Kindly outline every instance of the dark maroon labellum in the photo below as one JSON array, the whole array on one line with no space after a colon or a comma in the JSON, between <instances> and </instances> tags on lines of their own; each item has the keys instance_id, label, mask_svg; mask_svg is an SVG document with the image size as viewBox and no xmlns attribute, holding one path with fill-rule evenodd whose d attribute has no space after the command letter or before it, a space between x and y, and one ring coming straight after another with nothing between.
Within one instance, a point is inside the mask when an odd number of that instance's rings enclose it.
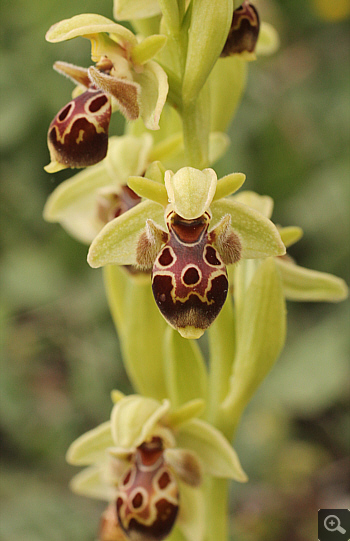
<instances>
[{"instance_id":1,"label":"dark maroon labellum","mask_svg":"<svg viewBox=\"0 0 350 541\"><path fill-rule=\"evenodd\" d=\"M209 327L219 313L226 299L228 288L228 283L226 267L213 243L211 236L208 232L210 217L208 213L194 220L185 220L171 210L166 219L170 237L156 259L152 270L152 289L157 304L163 316L175 329L182 330L188 328L204 330Z\"/></svg>"},{"instance_id":2,"label":"dark maroon labellum","mask_svg":"<svg viewBox=\"0 0 350 541\"><path fill-rule=\"evenodd\" d=\"M69 167L86 167L99 162L106 156L108 145L108 131L111 114L111 105L109 96L100 90L90 88L67 104L56 116L50 125L48 133L48 146L50 151L51 161L60 163Z\"/></svg>"},{"instance_id":3,"label":"dark maroon labellum","mask_svg":"<svg viewBox=\"0 0 350 541\"><path fill-rule=\"evenodd\" d=\"M149 442L145 442L136 450L132 466L124 475L118 487L118 495L116 504L117 514L120 526L130 540L145 541L161 541L169 535L174 525L179 510L179 494L176 479L164 460L162 439L155 437Z\"/></svg>"},{"instance_id":4,"label":"dark maroon labellum","mask_svg":"<svg viewBox=\"0 0 350 541\"><path fill-rule=\"evenodd\" d=\"M244 52L253 53L255 49L259 33L260 25L259 16L255 7L247 1L244 1L242 5L233 12L233 17L230 30L222 52L220 56L223 57L230 56L234 54L239 54Z\"/></svg>"}]
</instances>

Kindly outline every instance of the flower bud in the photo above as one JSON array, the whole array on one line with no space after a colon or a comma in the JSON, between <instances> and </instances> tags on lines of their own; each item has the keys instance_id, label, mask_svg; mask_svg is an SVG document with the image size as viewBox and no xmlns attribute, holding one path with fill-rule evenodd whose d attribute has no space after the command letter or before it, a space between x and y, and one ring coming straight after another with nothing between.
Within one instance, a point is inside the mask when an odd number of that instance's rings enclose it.
<instances>
[{"instance_id":1,"label":"flower bud","mask_svg":"<svg viewBox=\"0 0 350 541\"><path fill-rule=\"evenodd\" d=\"M108 141L108 131L111 114L111 104L110 99L106 93L91 87L68 103L65 107L61 109L51 123L48 132L48 145L52 162L45 168L49 173L68 167L75 167L79 168L93 165L102 160L107 155Z\"/></svg>"},{"instance_id":2,"label":"flower bud","mask_svg":"<svg viewBox=\"0 0 350 541\"><path fill-rule=\"evenodd\" d=\"M230 56L234 54L248 54L254 53L259 34L260 24L258 12L254 6L246 0L245 0L241 6L233 12L233 16L230 30L224 47L220 56L223 57Z\"/></svg>"}]
</instances>

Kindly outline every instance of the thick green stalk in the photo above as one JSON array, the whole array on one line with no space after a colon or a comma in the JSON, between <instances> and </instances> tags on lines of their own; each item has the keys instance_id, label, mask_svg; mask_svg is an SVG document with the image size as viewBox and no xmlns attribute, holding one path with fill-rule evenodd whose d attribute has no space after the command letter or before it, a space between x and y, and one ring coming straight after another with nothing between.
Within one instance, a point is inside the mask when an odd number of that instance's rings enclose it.
<instances>
[{"instance_id":1,"label":"thick green stalk","mask_svg":"<svg viewBox=\"0 0 350 541\"><path fill-rule=\"evenodd\" d=\"M184 144L186 156L187 165L199 169L203 169L209 166L209 143L210 121L210 111L209 86L205 84L197 99L183 105L181 113L183 125Z\"/></svg>"},{"instance_id":2,"label":"thick green stalk","mask_svg":"<svg viewBox=\"0 0 350 541\"><path fill-rule=\"evenodd\" d=\"M207 524L205 541L228 541L228 520L227 516L228 500L228 490L229 484L226 479L210 478L205 483L205 498L206 526Z\"/></svg>"}]
</instances>

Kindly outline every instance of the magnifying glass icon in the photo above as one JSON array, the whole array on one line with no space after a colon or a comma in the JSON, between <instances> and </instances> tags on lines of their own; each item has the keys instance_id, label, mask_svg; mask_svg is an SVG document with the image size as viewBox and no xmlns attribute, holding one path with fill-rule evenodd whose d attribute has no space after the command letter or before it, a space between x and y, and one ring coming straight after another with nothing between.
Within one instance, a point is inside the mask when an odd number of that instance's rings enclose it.
<instances>
[{"instance_id":1,"label":"magnifying glass icon","mask_svg":"<svg viewBox=\"0 0 350 541\"><path fill-rule=\"evenodd\" d=\"M327 530L331 532L338 531L343 534L345 534L346 530L342 527L341 526L340 519L335 515L328 515L325 519L324 521L324 525Z\"/></svg>"}]
</instances>

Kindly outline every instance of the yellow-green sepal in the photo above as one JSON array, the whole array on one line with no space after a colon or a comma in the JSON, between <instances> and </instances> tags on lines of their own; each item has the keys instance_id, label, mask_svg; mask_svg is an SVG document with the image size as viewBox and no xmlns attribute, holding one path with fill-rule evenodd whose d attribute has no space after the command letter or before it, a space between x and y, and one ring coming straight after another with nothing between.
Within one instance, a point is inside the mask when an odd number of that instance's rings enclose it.
<instances>
[{"instance_id":1,"label":"yellow-green sepal","mask_svg":"<svg viewBox=\"0 0 350 541\"><path fill-rule=\"evenodd\" d=\"M338 302L347 298L348 294L348 288L344 280L331 274L313 270L302 267L287 259L277 258L276 264L281 276L285 296L288 300L301 301Z\"/></svg>"},{"instance_id":2,"label":"yellow-green sepal","mask_svg":"<svg viewBox=\"0 0 350 541\"><path fill-rule=\"evenodd\" d=\"M137 45L137 38L132 32L123 26L114 22L106 17L96 14L80 14L68 19L62 20L51 27L46 34L47 41L54 43L69 40L80 36L85 37L89 37L92 35L102 33L109 33L118 41L125 43L129 43L135 46Z\"/></svg>"},{"instance_id":3,"label":"yellow-green sepal","mask_svg":"<svg viewBox=\"0 0 350 541\"><path fill-rule=\"evenodd\" d=\"M109 264L122 265L136 265L136 246L141 233L145 226L147 219L151 218L165 229L164 216L164 208L160 205L151 201L145 201L110 222L104 227L91 244L88 255L88 261L91 267L96 268Z\"/></svg>"},{"instance_id":4,"label":"yellow-green sepal","mask_svg":"<svg viewBox=\"0 0 350 541\"><path fill-rule=\"evenodd\" d=\"M179 427L177 437L177 446L194 451L200 459L205 472L212 476L232 479L242 482L246 482L247 478L240 464L237 454L221 432L205 421L198 419L193 419Z\"/></svg>"},{"instance_id":5,"label":"yellow-green sepal","mask_svg":"<svg viewBox=\"0 0 350 541\"><path fill-rule=\"evenodd\" d=\"M117 493L116 488L107 482L106 478L104 465L96 465L84 469L72 478L69 485L72 491L77 494L105 501L112 501L116 499Z\"/></svg>"},{"instance_id":6,"label":"yellow-green sepal","mask_svg":"<svg viewBox=\"0 0 350 541\"><path fill-rule=\"evenodd\" d=\"M283 255L285 254L285 248L277 229L271 221L255 210L239 202L232 197L213 202L210 208L212 215L212 223L211 227L213 227L226 215L231 216L231 226L234 231L239 237L242 247L242 258L247 259Z\"/></svg>"},{"instance_id":7,"label":"yellow-green sepal","mask_svg":"<svg viewBox=\"0 0 350 541\"><path fill-rule=\"evenodd\" d=\"M114 445L111 429L111 424L109 420L108 422L103 423L97 427L85 433L72 443L69 448L66 455L66 459L69 464L76 465L90 465L102 461L105 457L106 448Z\"/></svg>"}]
</instances>

